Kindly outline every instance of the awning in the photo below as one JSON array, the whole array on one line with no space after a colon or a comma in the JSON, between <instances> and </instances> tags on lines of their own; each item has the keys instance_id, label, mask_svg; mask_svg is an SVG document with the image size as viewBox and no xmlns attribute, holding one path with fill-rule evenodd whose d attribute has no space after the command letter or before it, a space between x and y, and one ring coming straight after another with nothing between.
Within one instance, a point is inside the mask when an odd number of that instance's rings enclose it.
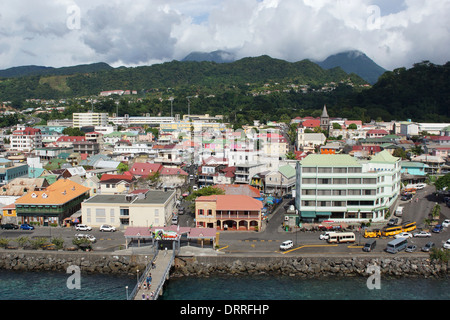
<instances>
[{"instance_id":1,"label":"awning","mask_svg":"<svg viewBox=\"0 0 450 320\"><path fill-rule=\"evenodd\" d=\"M314 211L301 211L300 214L301 217L304 218L315 218L316 216L316 212Z\"/></svg>"},{"instance_id":2,"label":"awning","mask_svg":"<svg viewBox=\"0 0 450 320\"><path fill-rule=\"evenodd\" d=\"M316 215L319 216L331 216L331 212L316 212Z\"/></svg>"}]
</instances>

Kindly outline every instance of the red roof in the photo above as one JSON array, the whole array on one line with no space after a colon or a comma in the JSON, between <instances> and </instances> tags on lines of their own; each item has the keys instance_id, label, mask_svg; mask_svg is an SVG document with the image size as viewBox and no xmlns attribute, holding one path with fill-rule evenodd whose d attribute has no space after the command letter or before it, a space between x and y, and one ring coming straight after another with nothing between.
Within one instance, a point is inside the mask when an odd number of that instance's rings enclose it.
<instances>
[{"instance_id":1,"label":"red roof","mask_svg":"<svg viewBox=\"0 0 450 320\"><path fill-rule=\"evenodd\" d=\"M183 175L187 176L188 174L183 170L179 168L170 168L164 167L160 170L160 174L163 175Z\"/></svg>"},{"instance_id":2,"label":"red roof","mask_svg":"<svg viewBox=\"0 0 450 320\"><path fill-rule=\"evenodd\" d=\"M204 202L216 202L216 210L245 211L260 211L263 206L262 202L251 197L246 195L212 195L210 196L206 196L198 197L195 201Z\"/></svg>"},{"instance_id":3,"label":"red roof","mask_svg":"<svg viewBox=\"0 0 450 320\"><path fill-rule=\"evenodd\" d=\"M310 120L306 120L302 122L302 126L304 127L311 128L319 127L320 125L320 119L312 119Z\"/></svg>"},{"instance_id":4,"label":"red roof","mask_svg":"<svg viewBox=\"0 0 450 320\"><path fill-rule=\"evenodd\" d=\"M112 180L124 180L130 182L133 180L133 176L132 175L128 173L125 173L121 175L109 174L103 174L101 177L100 181L102 182Z\"/></svg>"},{"instance_id":5,"label":"red roof","mask_svg":"<svg viewBox=\"0 0 450 320\"><path fill-rule=\"evenodd\" d=\"M13 134L18 135L35 135L42 132L40 131L42 130L29 127L27 127L23 130L15 130L13 133Z\"/></svg>"},{"instance_id":6,"label":"red roof","mask_svg":"<svg viewBox=\"0 0 450 320\"><path fill-rule=\"evenodd\" d=\"M145 177L151 174L153 174L161 170L164 167L160 164L150 163L134 163L130 170L130 172L134 175L145 176Z\"/></svg>"},{"instance_id":7,"label":"red roof","mask_svg":"<svg viewBox=\"0 0 450 320\"><path fill-rule=\"evenodd\" d=\"M386 135L390 134L385 130L379 129L371 129L373 130L369 130L368 129L367 134L382 134Z\"/></svg>"}]
</instances>

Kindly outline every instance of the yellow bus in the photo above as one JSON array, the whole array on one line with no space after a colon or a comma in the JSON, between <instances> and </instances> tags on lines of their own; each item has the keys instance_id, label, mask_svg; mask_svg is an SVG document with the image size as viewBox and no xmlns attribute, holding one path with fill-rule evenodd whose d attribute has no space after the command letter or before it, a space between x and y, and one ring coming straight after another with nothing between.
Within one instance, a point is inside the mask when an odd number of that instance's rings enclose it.
<instances>
[{"instance_id":1,"label":"yellow bus","mask_svg":"<svg viewBox=\"0 0 450 320\"><path fill-rule=\"evenodd\" d=\"M355 242L355 234L350 232L332 232L333 233L330 233L327 241L329 242L327 243L342 243Z\"/></svg>"},{"instance_id":2,"label":"yellow bus","mask_svg":"<svg viewBox=\"0 0 450 320\"><path fill-rule=\"evenodd\" d=\"M392 236L403 232L403 230L402 226L393 226L391 227L384 227L381 232L381 235L385 237Z\"/></svg>"},{"instance_id":3,"label":"yellow bus","mask_svg":"<svg viewBox=\"0 0 450 320\"><path fill-rule=\"evenodd\" d=\"M416 222L404 222L406 223L402 223L402 232L409 232L414 230L418 227L416 227Z\"/></svg>"}]
</instances>

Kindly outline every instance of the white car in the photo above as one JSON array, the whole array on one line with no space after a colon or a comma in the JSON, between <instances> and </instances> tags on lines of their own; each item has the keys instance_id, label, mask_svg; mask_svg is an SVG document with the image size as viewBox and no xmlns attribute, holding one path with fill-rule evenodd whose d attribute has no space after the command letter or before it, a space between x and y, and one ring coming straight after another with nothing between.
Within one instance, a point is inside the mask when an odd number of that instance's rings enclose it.
<instances>
[{"instance_id":1,"label":"white car","mask_svg":"<svg viewBox=\"0 0 450 320\"><path fill-rule=\"evenodd\" d=\"M394 238L411 238L412 236L412 234L407 232L402 232L402 233L395 235Z\"/></svg>"},{"instance_id":2,"label":"white car","mask_svg":"<svg viewBox=\"0 0 450 320\"><path fill-rule=\"evenodd\" d=\"M450 239L449 239L443 244L443 248L448 249L450 249Z\"/></svg>"},{"instance_id":3,"label":"white car","mask_svg":"<svg viewBox=\"0 0 450 320\"><path fill-rule=\"evenodd\" d=\"M415 237L431 237L431 233L424 231L419 231L421 232L417 232L412 235Z\"/></svg>"},{"instance_id":4,"label":"white car","mask_svg":"<svg viewBox=\"0 0 450 320\"><path fill-rule=\"evenodd\" d=\"M418 190L421 190L425 188L426 186L426 184L418 184L414 187Z\"/></svg>"},{"instance_id":5,"label":"white car","mask_svg":"<svg viewBox=\"0 0 450 320\"><path fill-rule=\"evenodd\" d=\"M103 225L100 227L100 231L103 232L115 232L116 230L117 229L113 226L109 225Z\"/></svg>"},{"instance_id":6,"label":"white car","mask_svg":"<svg viewBox=\"0 0 450 320\"><path fill-rule=\"evenodd\" d=\"M84 238L90 240L92 242L96 242L96 238L92 235L88 234L75 234L75 238L79 239L83 239Z\"/></svg>"},{"instance_id":7,"label":"white car","mask_svg":"<svg viewBox=\"0 0 450 320\"><path fill-rule=\"evenodd\" d=\"M443 227L449 227L450 225L450 219L447 219L443 221L442 224Z\"/></svg>"},{"instance_id":8,"label":"white car","mask_svg":"<svg viewBox=\"0 0 450 320\"><path fill-rule=\"evenodd\" d=\"M78 224L75 229L78 231L91 231L92 229L91 227L84 224Z\"/></svg>"},{"instance_id":9,"label":"white car","mask_svg":"<svg viewBox=\"0 0 450 320\"><path fill-rule=\"evenodd\" d=\"M293 247L293 241L289 240L285 241L280 245L280 250L287 250Z\"/></svg>"}]
</instances>

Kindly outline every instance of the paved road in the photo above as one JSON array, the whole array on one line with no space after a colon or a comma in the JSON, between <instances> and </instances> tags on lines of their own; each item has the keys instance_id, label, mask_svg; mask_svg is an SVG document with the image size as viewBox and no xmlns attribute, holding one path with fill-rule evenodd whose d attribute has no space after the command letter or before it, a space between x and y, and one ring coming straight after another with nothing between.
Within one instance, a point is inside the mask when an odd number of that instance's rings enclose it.
<instances>
[{"instance_id":1,"label":"paved road","mask_svg":"<svg viewBox=\"0 0 450 320\"><path fill-rule=\"evenodd\" d=\"M249 232L235 231L219 232L219 243L222 252L228 253L269 254L282 254L323 253L329 254L362 252L359 245L365 242L364 238L357 234L357 241L356 245L349 246L344 244L337 245L330 245L319 239L320 232L298 232L294 233L282 231L281 226L284 215L284 206L290 200L284 200L276 213L270 215L269 223L259 232ZM94 251L107 251L111 252L125 246L125 239L121 230L114 233L102 233L96 228L89 232L80 232L72 228L37 227L34 231L10 230L0 230L0 238L9 238L14 244L14 240L20 236L37 237L60 237L64 239L66 246L72 246L72 240L76 233L91 233L98 239L93 245ZM419 227L424 227L423 221L437 201L441 206L441 220L450 219L450 208L446 207L443 199L439 199L434 196L433 187L428 187L417 193L418 202L413 201L407 202L400 201L399 205L404 206L404 220L416 221ZM433 241L439 248L450 236L449 230L445 230L440 234L432 234L431 239L423 238L414 238L408 242L416 244L420 249L427 241ZM280 243L286 240L292 240L298 249L287 253L281 253L279 248ZM185 215L180 216L180 226L194 226L194 220L193 213L188 210ZM378 239L375 252L383 252L389 239ZM183 206L188 207L188 203L182 202Z\"/></svg>"}]
</instances>

